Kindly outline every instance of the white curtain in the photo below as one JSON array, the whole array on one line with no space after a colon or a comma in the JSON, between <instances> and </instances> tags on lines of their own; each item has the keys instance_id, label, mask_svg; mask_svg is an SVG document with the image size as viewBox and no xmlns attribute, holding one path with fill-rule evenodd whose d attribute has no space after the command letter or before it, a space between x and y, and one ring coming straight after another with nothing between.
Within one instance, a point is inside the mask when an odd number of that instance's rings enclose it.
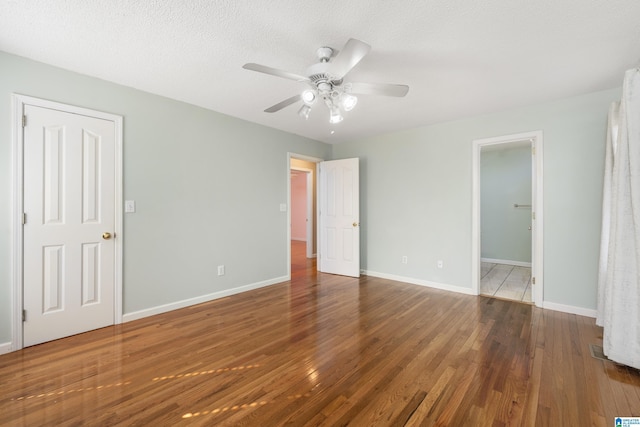
<instances>
[{"instance_id":1,"label":"white curtain","mask_svg":"<svg viewBox=\"0 0 640 427\"><path fill-rule=\"evenodd\" d=\"M604 328L603 349L606 356L616 362L640 369L640 69L632 69L625 73L622 98L620 102L612 105L609 112L609 126L607 134L603 199L601 245L599 272L597 317L596 323Z\"/></svg>"}]
</instances>

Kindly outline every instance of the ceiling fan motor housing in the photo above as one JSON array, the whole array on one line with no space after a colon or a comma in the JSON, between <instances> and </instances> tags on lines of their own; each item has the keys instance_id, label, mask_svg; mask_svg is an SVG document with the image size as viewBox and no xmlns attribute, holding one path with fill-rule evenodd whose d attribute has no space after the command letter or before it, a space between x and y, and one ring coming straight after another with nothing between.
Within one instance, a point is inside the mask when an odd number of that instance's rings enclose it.
<instances>
[{"instance_id":1,"label":"ceiling fan motor housing","mask_svg":"<svg viewBox=\"0 0 640 427\"><path fill-rule=\"evenodd\" d=\"M321 63L324 63L329 61L333 55L334 51L331 47L328 47L324 46L326 47L321 47L317 49L316 53L318 58Z\"/></svg>"},{"instance_id":2,"label":"ceiling fan motor housing","mask_svg":"<svg viewBox=\"0 0 640 427\"><path fill-rule=\"evenodd\" d=\"M329 66L329 62L322 62L311 65L306 71L306 74L313 85L317 88L319 92L331 92L334 86L340 86L343 81L341 78L337 78L328 73L327 70ZM320 48L319 50L326 48Z\"/></svg>"}]
</instances>

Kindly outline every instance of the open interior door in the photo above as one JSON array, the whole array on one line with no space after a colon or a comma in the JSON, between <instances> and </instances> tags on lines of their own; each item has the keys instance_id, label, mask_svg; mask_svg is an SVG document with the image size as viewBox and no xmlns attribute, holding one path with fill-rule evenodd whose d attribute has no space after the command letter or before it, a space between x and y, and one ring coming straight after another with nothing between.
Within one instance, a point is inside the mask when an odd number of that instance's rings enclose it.
<instances>
[{"instance_id":1,"label":"open interior door","mask_svg":"<svg viewBox=\"0 0 640 427\"><path fill-rule=\"evenodd\" d=\"M319 270L322 272L356 277L360 276L360 252L359 244L360 240L359 207L359 158L328 161L319 163L320 195L319 227L320 231Z\"/></svg>"}]
</instances>

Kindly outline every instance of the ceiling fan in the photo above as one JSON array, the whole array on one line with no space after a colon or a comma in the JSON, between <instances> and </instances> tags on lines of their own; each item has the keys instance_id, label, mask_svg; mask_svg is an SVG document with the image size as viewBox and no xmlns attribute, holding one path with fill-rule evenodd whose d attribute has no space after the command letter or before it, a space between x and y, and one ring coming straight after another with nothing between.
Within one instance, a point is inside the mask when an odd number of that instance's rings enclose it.
<instances>
[{"instance_id":1,"label":"ceiling fan","mask_svg":"<svg viewBox=\"0 0 640 427\"><path fill-rule=\"evenodd\" d=\"M244 69L260 72L305 83L311 87L301 93L286 99L264 110L267 114L276 112L299 101L304 102L298 113L307 120L312 107L319 98L326 105L330 112L330 123L338 123L343 120L342 111L350 111L356 106L358 94L404 97L410 88L406 85L352 82L344 83L344 77L370 52L371 46L359 40L353 38L348 40L343 49L338 52L329 47L322 47L317 50L318 62L307 69L304 76L262 65L253 63L248 63L243 66Z\"/></svg>"}]
</instances>

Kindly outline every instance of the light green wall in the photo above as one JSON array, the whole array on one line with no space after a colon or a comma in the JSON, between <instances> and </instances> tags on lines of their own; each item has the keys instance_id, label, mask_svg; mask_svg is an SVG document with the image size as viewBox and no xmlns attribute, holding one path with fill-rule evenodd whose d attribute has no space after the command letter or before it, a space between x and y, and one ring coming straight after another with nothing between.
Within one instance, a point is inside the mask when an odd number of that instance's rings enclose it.
<instances>
[{"instance_id":1,"label":"light green wall","mask_svg":"<svg viewBox=\"0 0 640 427\"><path fill-rule=\"evenodd\" d=\"M189 105L0 52L0 201L0 292L0 344L10 341L10 310L11 181L11 93L17 93L117 114L124 116L124 198L136 200L137 213L124 215L124 312L128 313L287 275L286 213L278 211L280 203L286 202L287 168L287 151L328 159L331 149L328 145ZM226 275L218 278L215 267L220 264L226 265Z\"/></svg>"},{"instance_id":2,"label":"light green wall","mask_svg":"<svg viewBox=\"0 0 640 427\"><path fill-rule=\"evenodd\" d=\"M609 103L619 98L619 88L540 105L404 131L331 146L192 106L0 52L0 201L0 262L0 344L10 340L11 150L10 93L18 93L124 115L124 198L137 200L137 214L125 214L124 267L124 313L128 313L286 275L286 215L277 209L286 199L286 155L287 151L323 158L361 157L361 182L362 266L368 270L468 288L471 284L471 140L535 130L544 131L545 227L545 301L593 309L595 304L605 126ZM226 264L226 275L220 278L214 274L217 264ZM443 270L435 267L438 259L445 261ZM408 265L401 264L401 256L408 255Z\"/></svg>"},{"instance_id":3,"label":"light green wall","mask_svg":"<svg viewBox=\"0 0 640 427\"><path fill-rule=\"evenodd\" d=\"M544 104L373 137L334 146L333 158L361 157L361 185L362 265L364 269L467 288L471 288L471 259L472 141L476 139L541 130L544 138L544 301L595 310L605 132L609 104L620 97L620 89L612 89ZM444 269L438 269L436 265L438 259L444 260ZM402 255L408 256L408 265L401 264Z\"/></svg>"},{"instance_id":4,"label":"light green wall","mask_svg":"<svg viewBox=\"0 0 640 427\"><path fill-rule=\"evenodd\" d=\"M515 208L514 204L531 204L532 188L532 158L530 145L524 146L513 146L505 144L499 148L492 146L482 149L480 164L481 244L481 257L506 261L514 261L531 263L531 232L528 228L531 224L532 209L528 208Z\"/></svg>"}]
</instances>

